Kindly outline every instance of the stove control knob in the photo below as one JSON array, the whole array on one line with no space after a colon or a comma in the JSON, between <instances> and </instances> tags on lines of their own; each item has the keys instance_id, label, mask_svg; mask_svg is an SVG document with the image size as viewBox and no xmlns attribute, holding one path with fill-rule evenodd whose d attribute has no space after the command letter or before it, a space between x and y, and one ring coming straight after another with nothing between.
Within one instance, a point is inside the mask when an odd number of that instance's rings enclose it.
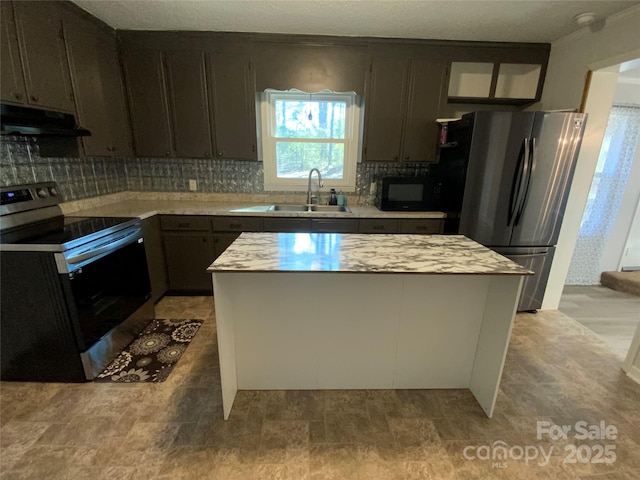
<instances>
[{"instance_id":1,"label":"stove control knob","mask_svg":"<svg viewBox=\"0 0 640 480\"><path fill-rule=\"evenodd\" d=\"M43 199L47 197L48 197L49 194L47 190L43 188L39 188L36 192L38 197L43 198Z\"/></svg>"},{"instance_id":2,"label":"stove control knob","mask_svg":"<svg viewBox=\"0 0 640 480\"><path fill-rule=\"evenodd\" d=\"M58 191L57 191L56 187L49 187L48 191L50 196L54 197L58 195Z\"/></svg>"}]
</instances>

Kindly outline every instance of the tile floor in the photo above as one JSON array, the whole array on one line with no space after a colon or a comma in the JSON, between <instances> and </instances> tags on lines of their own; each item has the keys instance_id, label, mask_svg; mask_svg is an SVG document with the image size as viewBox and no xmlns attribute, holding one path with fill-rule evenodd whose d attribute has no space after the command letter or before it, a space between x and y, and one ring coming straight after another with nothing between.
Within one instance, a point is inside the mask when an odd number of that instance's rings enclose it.
<instances>
[{"instance_id":1,"label":"tile floor","mask_svg":"<svg viewBox=\"0 0 640 480\"><path fill-rule=\"evenodd\" d=\"M488 419L467 390L374 391L239 391L229 422L223 422L212 297L168 297L157 305L157 317L204 318L204 325L166 382L159 384L54 384L1 382L0 387L0 479L122 480L243 479L476 479L498 478L513 479L552 478L635 479L640 468L640 387L619 371L619 358L595 335L559 311L517 315L494 418ZM572 429L565 439L536 438L536 421L575 426L579 420L593 426L602 421L617 428L617 438L607 440L579 440ZM499 461L484 460L486 454L507 445L507 460ZM547 465L539 466L541 449L552 454ZM519 456L524 450L539 457L528 462ZM613 463L597 463L615 453ZM563 463L575 459L586 463Z\"/></svg>"},{"instance_id":2,"label":"tile floor","mask_svg":"<svg viewBox=\"0 0 640 480\"><path fill-rule=\"evenodd\" d=\"M626 357L631 341L640 322L640 296L636 296L598 285L596 286L565 286L559 307L560 311L572 318L595 333L610 346L615 353L622 359Z\"/></svg>"}]
</instances>

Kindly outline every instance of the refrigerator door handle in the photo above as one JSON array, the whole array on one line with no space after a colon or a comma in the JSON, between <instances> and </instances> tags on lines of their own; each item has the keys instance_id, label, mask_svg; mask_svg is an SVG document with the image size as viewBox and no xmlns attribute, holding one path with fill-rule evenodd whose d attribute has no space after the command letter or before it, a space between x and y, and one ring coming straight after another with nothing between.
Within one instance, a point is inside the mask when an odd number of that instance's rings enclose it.
<instances>
[{"instance_id":1,"label":"refrigerator door handle","mask_svg":"<svg viewBox=\"0 0 640 480\"><path fill-rule=\"evenodd\" d=\"M529 156L529 139L524 137L522 146L520 150L512 182L507 220L507 226L511 225L515 215L519 202L524 174L526 160Z\"/></svg>"},{"instance_id":2,"label":"refrigerator door handle","mask_svg":"<svg viewBox=\"0 0 640 480\"><path fill-rule=\"evenodd\" d=\"M514 227L519 224L525 205L528 196L532 173L537 158L536 139L534 138L529 139L530 145L523 172L523 177L526 177L522 199L519 205L518 210L515 216Z\"/></svg>"}]
</instances>

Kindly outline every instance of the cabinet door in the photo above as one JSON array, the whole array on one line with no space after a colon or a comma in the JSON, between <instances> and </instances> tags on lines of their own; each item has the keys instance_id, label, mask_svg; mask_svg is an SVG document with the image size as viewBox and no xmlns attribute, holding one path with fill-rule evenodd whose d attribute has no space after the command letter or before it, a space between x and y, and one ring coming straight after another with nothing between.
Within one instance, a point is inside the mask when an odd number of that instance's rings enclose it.
<instances>
[{"instance_id":1,"label":"cabinet door","mask_svg":"<svg viewBox=\"0 0 640 480\"><path fill-rule=\"evenodd\" d=\"M212 291L212 281L211 276L206 270L215 258L213 235L206 233L177 233L164 233L163 238L170 289L178 291Z\"/></svg>"},{"instance_id":2,"label":"cabinet door","mask_svg":"<svg viewBox=\"0 0 640 480\"><path fill-rule=\"evenodd\" d=\"M101 31L98 37L96 53L99 61L107 121L110 140L109 145L110 154L114 156L133 156L130 119L126 104L126 98L118 51L115 36Z\"/></svg>"},{"instance_id":3,"label":"cabinet door","mask_svg":"<svg viewBox=\"0 0 640 480\"><path fill-rule=\"evenodd\" d=\"M152 299L155 304L164 294L168 288L168 280L160 227L160 221L158 215L153 216L142 220L142 229L144 240L145 251L152 292Z\"/></svg>"},{"instance_id":4,"label":"cabinet door","mask_svg":"<svg viewBox=\"0 0 640 480\"><path fill-rule=\"evenodd\" d=\"M14 2L14 8L18 37L27 93L27 104L64 111L73 112L74 107L66 53L62 31L62 22L55 2Z\"/></svg>"},{"instance_id":5,"label":"cabinet door","mask_svg":"<svg viewBox=\"0 0 640 480\"><path fill-rule=\"evenodd\" d=\"M26 92L19 50L12 2L6 1L0 2L0 22L1 26L0 41L0 99L4 102L18 103L21 104L26 101Z\"/></svg>"},{"instance_id":6,"label":"cabinet door","mask_svg":"<svg viewBox=\"0 0 640 480\"><path fill-rule=\"evenodd\" d=\"M219 158L254 160L257 158L256 149L257 141L255 123L255 79L249 56L230 54L209 54L209 65L213 86L212 91L216 155Z\"/></svg>"},{"instance_id":7,"label":"cabinet door","mask_svg":"<svg viewBox=\"0 0 640 480\"><path fill-rule=\"evenodd\" d=\"M126 79L136 156L145 157L159 157L172 156L171 131L169 121L168 106L165 91L165 79L161 52L156 50L125 50L122 55Z\"/></svg>"},{"instance_id":8,"label":"cabinet door","mask_svg":"<svg viewBox=\"0 0 640 480\"><path fill-rule=\"evenodd\" d=\"M214 234L214 242L215 258L219 257L223 253L240 235L240 233L228 232L230 233L218 233Z\"/></svg>"},{"instance_id":9,"label":"cabinet door","mask_svg":"<svg viewBox=\"0 0 640 480\"><path fill-rule=\"evenodd\" d=\"M417 59L412 61L409 93L408 97L402 159L406 161L436 161L439 128L435 120L438 118L443 96L443 87L446 76L446 65Z\"/></svg>"},{"instance_id":10,"label":"cabinet door","mask_svg":"<svg viewBox=\"0 0 640 480\"><path fill-rule=\"evenodd\" d=\"M366 99L366 114L364 148L363 153L366 161L392 161L400 159L401 142L405 100L407 87L408 60L394 58L381 57L374 58L370 70L370 79Z\"/></svg>"},{"instance_id":11,"label":"cabinet door","mask_svg":"<svg viewBox=\"0 0 640 480\"><path fill-rule=\"evenodd\" d=\"M176 156L191 158L205 158L211 156L212 148L210 134L209 114L205 68L205 58L203 53L199 51L172 51L165 53L165 61L171 106L174 147Z\"/></svg>"},{"instance_id":12,"label":"cabinet door","mask_svg":"<svg viewBox=\"0 0 640 480\"><path fill-rule=\"evenodd\" d=\"M91 136L81 138L86 155L106 156L110 154L110 142L109 127L103 90L99 60L97 52L98 32L95 26L83 24L80 20L70 19L65 22L65 35L71 75L76 101L76 111L79 123L91 131Z\"/></svg>"}]
</instances>

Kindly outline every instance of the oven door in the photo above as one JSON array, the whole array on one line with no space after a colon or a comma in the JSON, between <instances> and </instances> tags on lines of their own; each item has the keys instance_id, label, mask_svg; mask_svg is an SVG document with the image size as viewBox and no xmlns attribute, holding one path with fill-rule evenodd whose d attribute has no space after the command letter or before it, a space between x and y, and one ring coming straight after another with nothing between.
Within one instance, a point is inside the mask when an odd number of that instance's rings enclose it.
<instances>
[{"instance_id":1,"label":"oven door","mask_svg":"<svg viewBox=\"0 0 640 480\"><path fill-rule=\"evenodd\" d=\"M142 235L140 226L112 235L88 248L84 247L81 251L65 254L68 281L64 281L71 304L71 310L74 314L80 352L86 351L106 334L126 320L150 298L151 290Z\"/></svg>"}]
</instances>

